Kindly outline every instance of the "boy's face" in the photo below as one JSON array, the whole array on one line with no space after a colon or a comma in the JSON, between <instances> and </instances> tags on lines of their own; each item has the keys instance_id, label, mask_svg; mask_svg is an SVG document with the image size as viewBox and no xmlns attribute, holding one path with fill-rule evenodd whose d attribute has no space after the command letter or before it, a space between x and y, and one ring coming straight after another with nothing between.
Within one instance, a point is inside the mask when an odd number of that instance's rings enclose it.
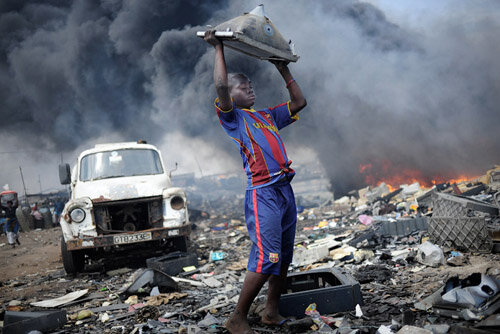
<instances>
[{"instance_id":1,"label":"boy's face","mask_svg":"<svg viewBox=\"0 0 500 334\"><path fill-rule=\"evenodd\" d=\"M235 85L233 85L230 91L230 94L236 106L247 109L253 107L255 100L255 96L252 85L251 81L243 79L238 79Z\"/></svg>"}]
</instances>

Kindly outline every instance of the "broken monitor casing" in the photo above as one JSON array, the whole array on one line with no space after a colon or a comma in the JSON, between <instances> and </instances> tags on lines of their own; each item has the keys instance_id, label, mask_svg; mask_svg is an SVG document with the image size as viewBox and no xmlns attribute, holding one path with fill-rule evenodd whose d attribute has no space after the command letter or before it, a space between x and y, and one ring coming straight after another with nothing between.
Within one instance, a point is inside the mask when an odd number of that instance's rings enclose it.
<instances>
[{"instance_id":1,"label":"broken monitor casing","mask_svg":"<svg viewBox=\"0 0 500 334\"><path fill-rule=\"evenodd\" d=\"M285 286L280 297L279 306L279 314L286 317L291 316L301 318L305 316L305 310L310 304L315 303L320 314L330 314L355 310L356 304L364 305L360 284L349 274L336 268L328 268L324 269L316 269L303 272L292 273L288 274Z\"/></svg>"},{"instance_id":2,"label":"broken monitor casing","mask_svg":"<svg viewBox=\"0 0 500 334\"><path fill-rule=\"evenodd\" d=\"M215 36L221 40L225 46L248 55L264 60L282 60L291 62L295 62L299 59L294 50L294 46L291 42L287 42L269 18L265 15L263 5L259 5L250 12L220 24L215 27ZM205 31L199 31L196 36L204 38Z\"/></svg>"}]
</instances>

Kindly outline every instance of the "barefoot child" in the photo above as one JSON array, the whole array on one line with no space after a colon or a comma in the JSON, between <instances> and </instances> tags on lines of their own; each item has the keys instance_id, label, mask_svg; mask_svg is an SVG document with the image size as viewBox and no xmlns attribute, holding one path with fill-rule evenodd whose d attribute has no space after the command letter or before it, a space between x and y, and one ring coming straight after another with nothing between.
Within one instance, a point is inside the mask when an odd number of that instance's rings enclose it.
<instances>
[{"instance_id":1,"label":"barefoot child","mask_svg":"<svg viewBox=\"0 0 500 334\"><path fill-rule=\"evenodd\" d=\"M269 280L266 307L261 319L262 323L269 325L280 325L285 319L277 313L281 291L285 283L288 267L292 259L297 216L294 195L290 183L295 173L290 167L291 162L287 157L283 142L278 131L298 119L297 113L306 106L306 101L299 86L292 76L285 61L272 61L283 78L290 95L290 101L271 108L256 110L252 109L255 99L251 81L243 74L227 74L223 45L215 36L215 31L206 31L205 40L215 48L214 78L217 95L215 106L221 125L239 148L248 181L245 199L245 213L247 228L252 244L247 267L248 271L234 312L226 323L226 328L232 333L253 333L246 318L250 307L265 282Z\"/></svg>"}]
</instances>

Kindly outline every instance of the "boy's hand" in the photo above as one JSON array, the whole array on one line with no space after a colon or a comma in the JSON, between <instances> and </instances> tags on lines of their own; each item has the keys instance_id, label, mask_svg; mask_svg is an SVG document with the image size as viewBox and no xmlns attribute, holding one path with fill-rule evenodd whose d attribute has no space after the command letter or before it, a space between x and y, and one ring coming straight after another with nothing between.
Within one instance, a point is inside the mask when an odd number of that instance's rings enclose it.
<instances>
[{"instance_id":1,"label":"boy's hand","mask_svg":"<svg viewBox=\"0 0 500 334\"><path fill-rule=\"evenodd\" d=\"M215 47L222 44L220 40L215 36L215 30L209 30L205 32L205 35L204 40L208 43L214 47Z\"/></svg>"},{"instance_id":2,"label":"boy's hand","mask_svg":"<svg viewBox=\"0 0 500 334\"><path fill-rule=\"evenodd\" d=\"M272 59L268 61L270 61L273 65L274 64L280 73L284 70L287 69L287 65L289 64L289 61L281 60L275 59L277 60Z\"/></svg>"}]
</instances>

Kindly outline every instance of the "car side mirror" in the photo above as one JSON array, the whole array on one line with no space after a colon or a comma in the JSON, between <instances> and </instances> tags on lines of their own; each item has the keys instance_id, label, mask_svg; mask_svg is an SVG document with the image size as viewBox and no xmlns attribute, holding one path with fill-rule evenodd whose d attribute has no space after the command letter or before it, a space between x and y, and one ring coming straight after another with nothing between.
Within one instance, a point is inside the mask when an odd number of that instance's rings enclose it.
<instances>
[{"instance_id":1,"label":"car side mirror","mask_svg":"<svg viewBox=\"0 0 500 334\"><path fill-rule=\"evenodd\" d=\"M64 185L66 184L70 184L71 182L71 174L70 165L67 163L63 164L60 164L59 167L59 175L60 183Z\"/></svg>"},{"instance_id":2,"label":"car side mirror","mask_svg":"<svg viewBox=\"0 0 500 334\"><path fill-rule=\"evenodd\" d=\"M172 174L172 172L176 171L178 167L178 163L176 161L175 164L175 168L170 170L168 173L169 174L169 178L171 178Z\"/></svg>"}]
</instances>

